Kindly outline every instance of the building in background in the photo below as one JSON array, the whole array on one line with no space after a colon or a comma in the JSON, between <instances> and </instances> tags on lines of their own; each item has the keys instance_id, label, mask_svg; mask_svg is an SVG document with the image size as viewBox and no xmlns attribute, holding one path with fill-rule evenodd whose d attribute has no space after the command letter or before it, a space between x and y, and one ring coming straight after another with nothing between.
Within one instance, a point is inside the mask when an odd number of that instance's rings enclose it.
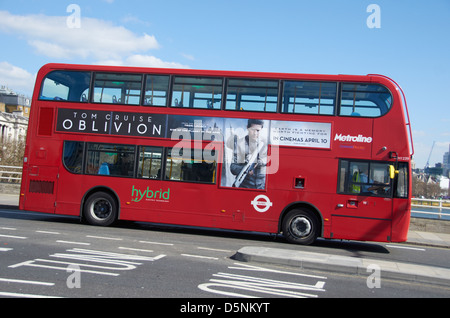
<instances>
[{"instance_id":1,"label":"building in background","mask_svg":"<svg viewBox=\"0 0 450 318\"><path fill-rule=\"evenodd\" d=\"M0 143L17 141L26 136L31 105L31 98L16 93L5 86L0 86Z\"/></svg>"},{"instance_id":2,"label":"building in background","mask_svg":"<svg viewBox=\"0 0 450 318\"><path fill-rule=\"evenodd\" d=\"M450 144L449 147L449 151L444 154L443 159L443 172L444 176L449 177L450 167Z\"/></svg>"}]
</instances>

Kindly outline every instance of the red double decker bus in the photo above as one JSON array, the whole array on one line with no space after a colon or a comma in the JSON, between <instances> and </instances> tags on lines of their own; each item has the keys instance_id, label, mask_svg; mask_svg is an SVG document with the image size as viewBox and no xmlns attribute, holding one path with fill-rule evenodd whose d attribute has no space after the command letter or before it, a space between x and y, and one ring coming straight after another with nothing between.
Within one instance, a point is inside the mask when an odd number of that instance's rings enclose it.
<instances>
[{"instance_id":1,"label":"red double decker bus","mask_svg":"<svg viewBox=\"0 0 450 318\"><path fill-rule=\"evenodd\" d=\"M108 226L118 219L282 234L289 242L309 245L318 237L337 239L398 242L406 240L409 225L411 180L410 161L412 156L411 131L403 92L393 80L379 75L355 76L188 70L53 64L47 64L39 71L34 92L25 152L20 202L21 209L50 213L79 216L91 224Z\"/></svg>"}]
</instances>

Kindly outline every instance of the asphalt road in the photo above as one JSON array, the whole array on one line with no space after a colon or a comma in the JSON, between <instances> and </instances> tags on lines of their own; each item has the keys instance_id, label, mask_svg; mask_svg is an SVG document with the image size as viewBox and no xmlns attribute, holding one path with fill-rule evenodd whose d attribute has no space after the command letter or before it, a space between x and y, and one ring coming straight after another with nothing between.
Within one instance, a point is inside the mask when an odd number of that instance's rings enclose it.
<instances>
[{"instance_id":1,"label":"asphalt road","mask_svg":"<svg viewBox=\"0 0 450 318\"><path fill-rule=\"evenodd\" d=\"M272 298L373 297L450 297L450 287L415 283L383 278L382 274L369 270L366 277L333 272L307 271L291 266L280 266L258 263L240 262L232 258L236 251L245 246L261 246L328 253L357 257L365 257L445 267L450 265L450 250L435 248L394 244L331 241L321 240L313 246L297 246L286 243L282 238L263 234L156 225L132 222L121 222L113 227L104 228L80 224L78 219L9 209L0 209L0 297L29 297L110 298L114 297L139 298L164 298L177 299L169 307L174 312L210 310L216 313L263 311L269 312L277 305ZM240 301L236 302L235 297L263 297L271 304L265 305L260 302L244 306ZM201 306L208 303L216 308ZM163 301L153 305L166 305Z\"/></svg>"}]
</instances>

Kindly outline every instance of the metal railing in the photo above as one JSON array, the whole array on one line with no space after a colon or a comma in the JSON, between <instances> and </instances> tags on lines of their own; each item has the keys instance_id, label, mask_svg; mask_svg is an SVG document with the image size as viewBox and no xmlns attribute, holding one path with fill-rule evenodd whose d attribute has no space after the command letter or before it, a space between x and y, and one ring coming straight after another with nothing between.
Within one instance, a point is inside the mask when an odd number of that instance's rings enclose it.
<instances>
[{"instance_id":1,"label":"metal railing","mask_svg":"<svg viewBox=\"0 0 450 318\"><path fill-rule=\"evenodd\" d=\"M450 200L443 200L423 199L413 198L411 206L412 207L411 212L412 213L436 216L438 219L442 219L443 216L450 218Z\"/></svg>"},{"instance_id":2,"label":"metal railing","mask_svg":"<svg viewBox=\"0 0 450 318\"><path fill-rule=\"evenodd\" d=\"M20 182L22 174L22 167L16 166L10 166L0 165L0 181L3 182L12 182L16 183Z\"/></svg>"}]
</instances>

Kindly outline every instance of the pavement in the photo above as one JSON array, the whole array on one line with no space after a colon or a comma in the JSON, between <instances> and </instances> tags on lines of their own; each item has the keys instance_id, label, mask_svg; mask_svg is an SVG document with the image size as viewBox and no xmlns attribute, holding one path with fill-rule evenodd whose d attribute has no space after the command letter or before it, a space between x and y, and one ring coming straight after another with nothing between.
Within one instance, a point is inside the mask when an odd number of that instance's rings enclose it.
<instances>
[{"instance_id":1,"label":"pavement","mask_svg":"<svg viewBox=\"0 0 450 318\"><path fill-rule=\"evenodd\" d=\"M366 278L378 269L381 278L395 279L421 283L428 283L438 285L450 286L450 268L445 268L382 260L319 253L299 251L283 249L252 246L248 246L240 249L233 258L240 261L266 263L290 266L307 270L318 270L320 271L358 275Z\"/></svg>"},{"instance_id":2,"label":"pavement","mask_svg":"<svg viewBox=\"0 0 450 318\"><path fill-rule=\"evenodd\" d=\"M3 206L7 206L9 207L14 206L18 206L19 202L19 195L9 194L5 194L1 193L0 196L0 207Z\"/></svg>"},{"instance_id":3,"label":"pavement","mask_svg":"<svg viewBox=\"0 0 450 318\"><path fill-rule=\"evenodd\" d=\"M421 282L450 286L450 268L428 266L398 262L366 258L345 256L277 248L273 248L254 246L246 246L237 251L234 257L237 260L248 262L259 262L291 266L298 268L313 270L318 270L358 275L366 277L372 273L374 269L378 268L383 278L399 279L408 281ZM426 232L409 230L407 242L401 244L412 249L416 246L426 246L444 248L450 248L450 234ZM18 206L19 199L18 195L6 194L0 194L0 206L11 208Z\"/></svg>"},{"instance_id":4,"label":"pavement","mask_svg":"<svg viewBox=\"0 0 450 318\"><path fill-rule=\"evenodd\" d=\"M303 269L324 271L358 275L366 278L373 273L375 269L380 270L380 277L422 283L428 283L438 285L450 286L450 268L420 265L408 263L337 255L294 250L253 246L246 246L237 251L235 259L241 261L267 263L289 266ZM406 248L434 247L443 248L450 248L450 234L426 232L409 230L407 242L399 243Z\"/></svg>"}]
</instances>

